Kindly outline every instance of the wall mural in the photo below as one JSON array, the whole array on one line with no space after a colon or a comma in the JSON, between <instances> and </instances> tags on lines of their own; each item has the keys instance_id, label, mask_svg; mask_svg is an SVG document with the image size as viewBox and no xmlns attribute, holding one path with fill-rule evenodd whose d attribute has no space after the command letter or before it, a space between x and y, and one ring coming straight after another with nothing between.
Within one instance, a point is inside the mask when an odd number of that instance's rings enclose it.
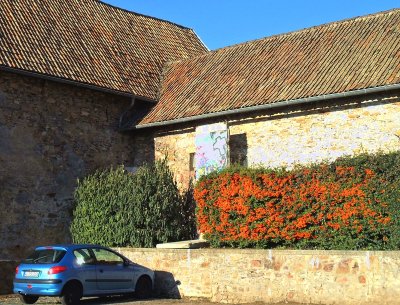
<instances>
[{"instance_id":1,"label":"wall mural","mask_svg":"<svg viewBox=\"0 0 400 305\"><path fill-rule=\"evenodd\" d=\"M228 144L229 136L226 123L217 123L215 124L205 125L197 127L195 140L196 148L195 159L196 179L198 179L202 176L216 170L220 170L228 165Z\"/></svg>"}]
</instances>

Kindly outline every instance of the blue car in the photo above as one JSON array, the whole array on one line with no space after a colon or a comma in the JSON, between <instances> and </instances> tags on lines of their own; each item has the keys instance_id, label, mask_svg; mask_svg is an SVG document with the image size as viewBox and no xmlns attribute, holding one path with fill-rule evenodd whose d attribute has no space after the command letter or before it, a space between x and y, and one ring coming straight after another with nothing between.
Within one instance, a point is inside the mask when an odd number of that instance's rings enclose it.
<instances>
[{"instance_id":1,"label":"blue car","mask_svg":"<svg viewBox=\"0 0 400 305\"><path fill-rule=\"evenodd\" d=\"M26 304L34 304L40 296L59 296L63 305L77 305L82 297L91 296L102 296L134 293L137 298L148 298L152 294L154 282L154 272L147 268L136 264L120 254L108 248L94 245L55 245L43 247L37 247L34 252L17 267L14 282L14 293L19 295L22 302Z\"/></svg>"}]
</instances>

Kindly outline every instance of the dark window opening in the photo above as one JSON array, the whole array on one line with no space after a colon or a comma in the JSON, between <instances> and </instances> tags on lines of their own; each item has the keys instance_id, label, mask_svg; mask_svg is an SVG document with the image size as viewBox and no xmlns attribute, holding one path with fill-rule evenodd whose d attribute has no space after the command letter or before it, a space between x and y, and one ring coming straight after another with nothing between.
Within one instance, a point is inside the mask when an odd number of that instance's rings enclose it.
<instances>
[{"instance_id":1,"label":"dark window opening","mask_svg":"<svg viewBox=\"0 0 400 305\"><path fill-rule=\"evenodd\" d=\"M194 171L195 169L195 153L190 153L189 158L189 169L190 171Z\"/></svg>"},{"instance_id":2,"label":"dark window opening","mask_svg":"<svg viewBox=\"0 0 400 305\"><path fill-rule=\"evenodd\" d=\"M244 166L247 166L248 164L247 156L248 152L247 136L244 132L243 134L240 134L230 135L229 141L230 157L230 164L236 164Z\"/></svg>"}]
</instances>

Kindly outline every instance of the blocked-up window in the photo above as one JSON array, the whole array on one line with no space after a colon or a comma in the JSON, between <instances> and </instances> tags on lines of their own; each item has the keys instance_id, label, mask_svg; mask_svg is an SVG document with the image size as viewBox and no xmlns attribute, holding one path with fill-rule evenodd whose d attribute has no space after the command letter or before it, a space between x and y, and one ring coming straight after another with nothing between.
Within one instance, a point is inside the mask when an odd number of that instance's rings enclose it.
<instances>
[{"instance_id":1,"label":"blocked-up window","mask_svg":"<svg viewBox=\"0 0 400 305\"><path fill-rule=\"evenodd\" d=\"M204 175L214 171L220 170L227 166L229 162L228 155L228 143L229 133L226 122L220 122L220 123L198 126L196 128L195 144L196 146L195 162L196 178L197 179Z\"/></svg>"}]
</instances>

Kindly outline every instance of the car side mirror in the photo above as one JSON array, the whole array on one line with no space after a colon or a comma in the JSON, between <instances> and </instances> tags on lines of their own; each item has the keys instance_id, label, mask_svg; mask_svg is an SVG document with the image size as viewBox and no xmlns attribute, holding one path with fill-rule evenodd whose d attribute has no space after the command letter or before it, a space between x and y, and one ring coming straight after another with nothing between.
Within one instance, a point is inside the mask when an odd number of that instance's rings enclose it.
<instances>
[{"instance_id":1,"label":"car side mirror","mask_svg":"<svg viewBox=\"0 0 400 305\"><path fill-rule=\"evenodd\" d=\"M125 267L126 267L130 266L130 262L126 260L124 260L123 265Z\"/></svg>"}]
</instances>

